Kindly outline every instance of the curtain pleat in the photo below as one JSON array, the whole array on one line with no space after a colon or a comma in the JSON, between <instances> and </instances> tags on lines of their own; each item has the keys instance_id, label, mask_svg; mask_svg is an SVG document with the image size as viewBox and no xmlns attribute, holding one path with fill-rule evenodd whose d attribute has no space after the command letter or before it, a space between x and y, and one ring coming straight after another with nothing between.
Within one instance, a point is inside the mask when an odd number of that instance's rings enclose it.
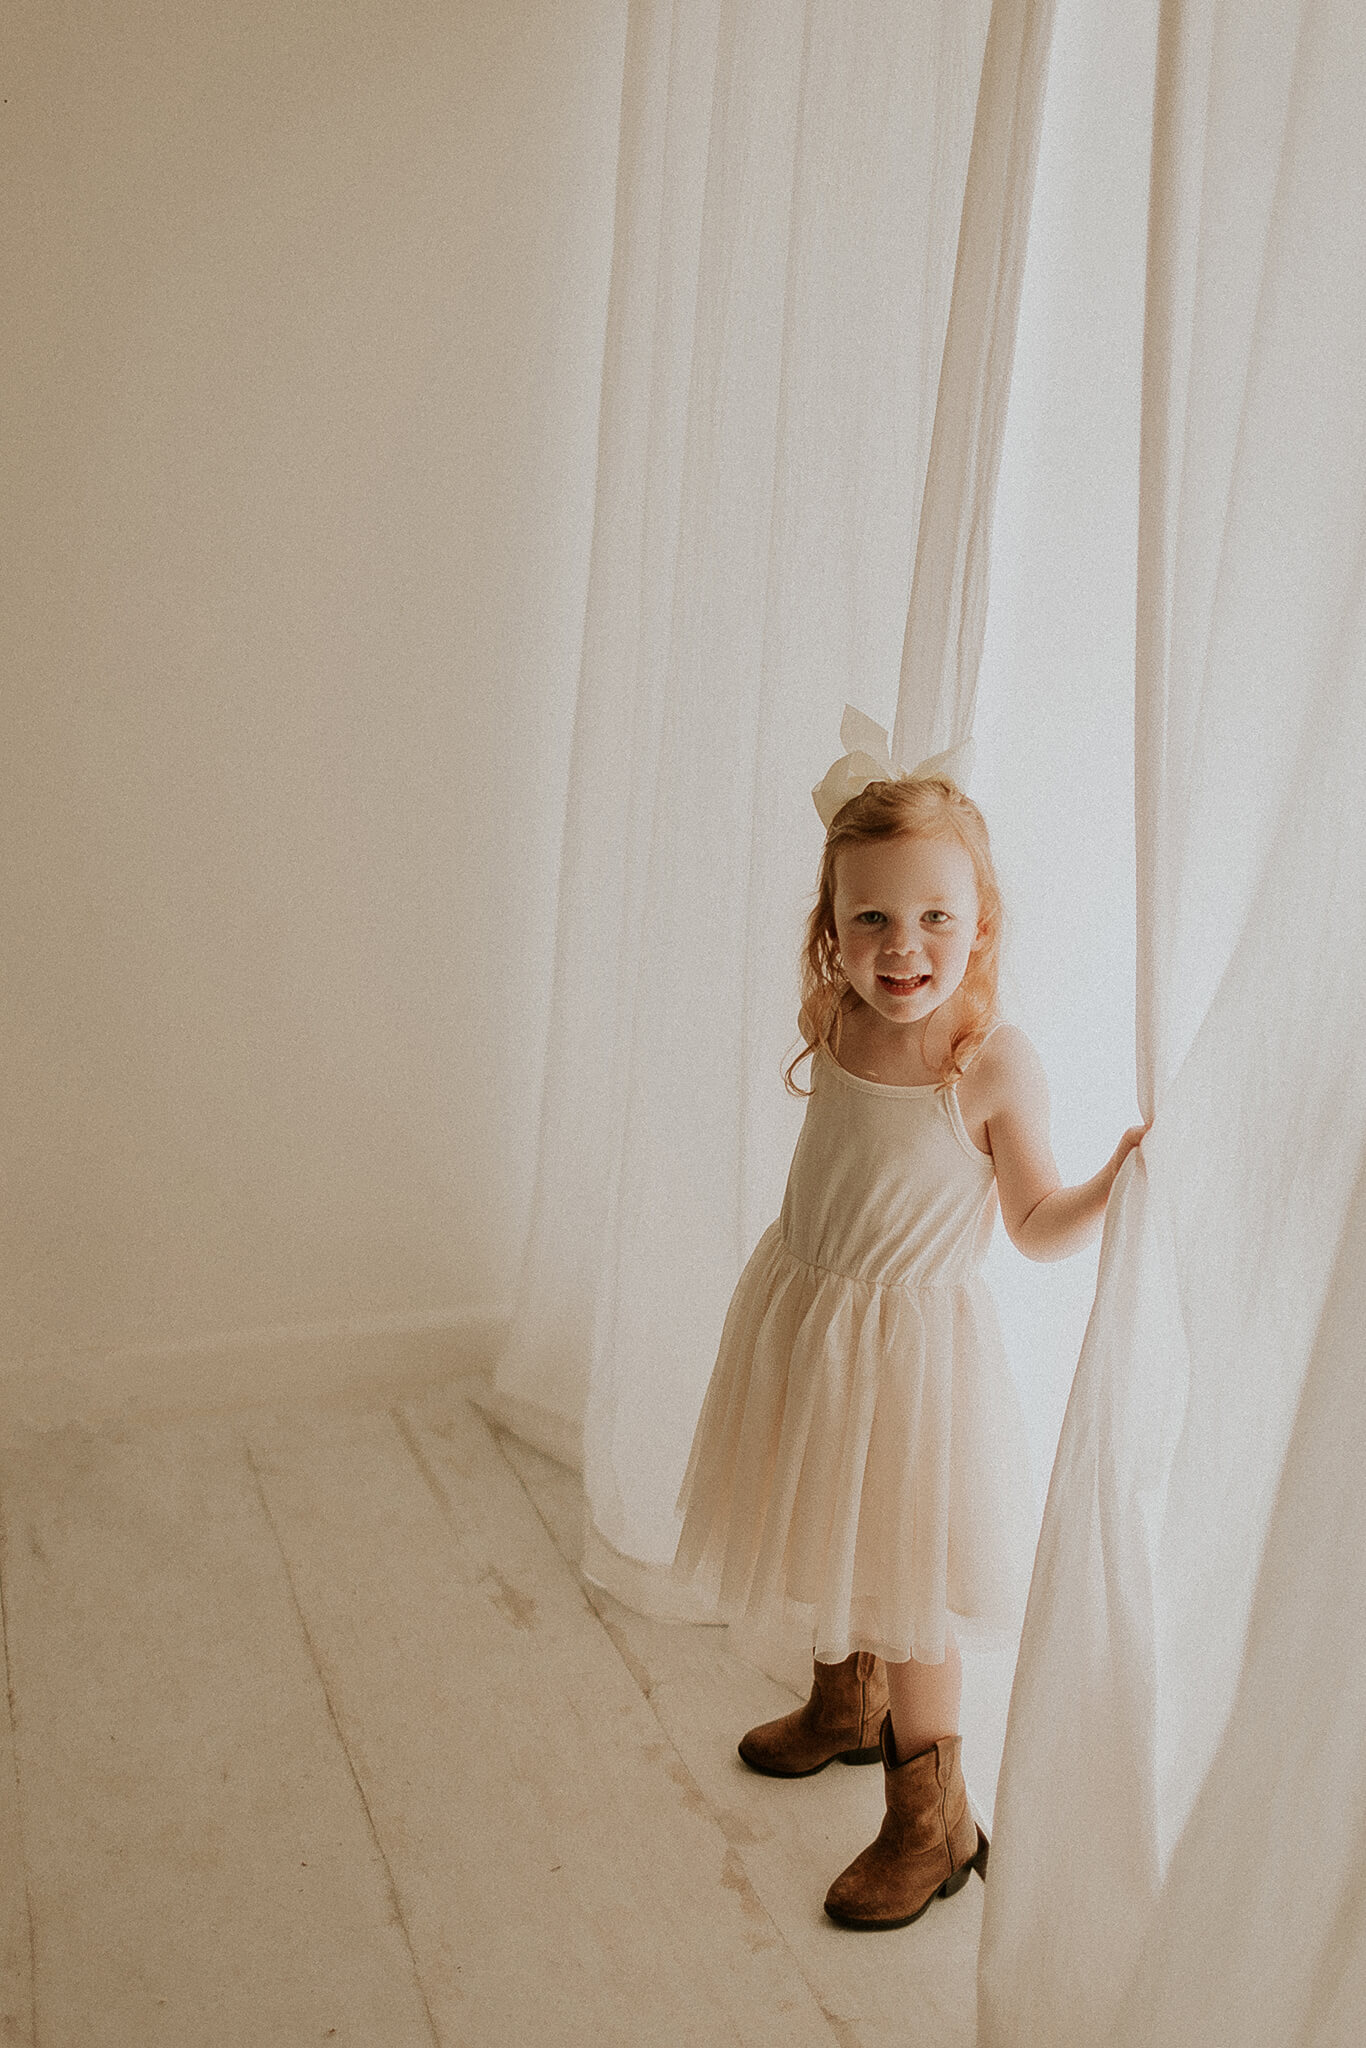
<instances>
[{"instance_id":1,"label":"curtain pleat","mask_svg":"<svg viewBox=\"0 0 1366 2048\"><path fill-rule=\"evenodd\" d=\"M513 1429L565 1461L581 1465L583 1424L623 1125L622 1086L631 1051L634 996L641 972L645 881L665 759L666 657L671 631L714 86L719 53L721 0L660 0L629 8L623 87L615 238L606 341L594 535L561 868L551 1020L532 1217L511 1332L498 1362L491 1405Z\"/></svg>"},{"instance_id":2,"label":"curtain pleat","mask_svg":"<svg viewBox=\"0 0 1366 2048\"><path fill-rule=\"evenodd\" d=\"M1004 435L1055 8L1053 0L993 7L984 56L957 250L952 301L945 343L903 648L893 758L910 764L954 745L971 732L986 618L993 516Z\"/></svg>"}]
</instances>

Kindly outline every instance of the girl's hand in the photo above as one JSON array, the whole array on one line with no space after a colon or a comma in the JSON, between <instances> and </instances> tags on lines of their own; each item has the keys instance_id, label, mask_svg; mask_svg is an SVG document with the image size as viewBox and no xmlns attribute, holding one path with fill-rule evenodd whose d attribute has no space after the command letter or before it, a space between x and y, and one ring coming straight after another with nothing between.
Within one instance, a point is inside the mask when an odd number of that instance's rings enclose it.
<instances>
[{"instance_id":1,"label":"girl's hand","mask_svg":"<svg viewBox=\"0 0 1366 2048\"><path fill-rule=\"evenodd\" d=\"M1108 1174L1111 1188L1121 1167L1131 1150L1138 1146L1151 1127L1150 1121L1142 1125L1129 1128L1123 1135L1105 1170Z\"/></svg>"}]
</instances>

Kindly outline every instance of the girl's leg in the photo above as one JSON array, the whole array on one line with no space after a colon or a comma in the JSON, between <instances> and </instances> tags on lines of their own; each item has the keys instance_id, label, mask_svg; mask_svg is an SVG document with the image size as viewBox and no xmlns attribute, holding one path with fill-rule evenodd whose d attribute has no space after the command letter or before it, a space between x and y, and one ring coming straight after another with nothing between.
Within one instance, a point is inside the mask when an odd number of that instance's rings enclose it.
<instances>
[{"instance_id":1,"label":"girl's leg","mask_svg":"<svg viewBox=\"0 0 1366 2048\"><path fill-rule=\"evenodd\" d=\"M961 1659L952 1633L947 1636L945 1659L936 1665L911 1661L886 1665L893 1735L897 1757L903 1760L919 1754L937 1741L958 1733L962 1678Z\"/></svg>"}]
</instances>

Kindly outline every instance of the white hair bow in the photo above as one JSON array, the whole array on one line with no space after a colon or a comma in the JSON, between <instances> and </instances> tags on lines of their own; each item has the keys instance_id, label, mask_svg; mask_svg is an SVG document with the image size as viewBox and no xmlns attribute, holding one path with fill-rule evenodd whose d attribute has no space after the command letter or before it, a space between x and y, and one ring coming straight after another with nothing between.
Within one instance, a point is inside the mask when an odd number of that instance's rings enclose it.
<instances>
[{"instance_id":1,"label":"white hair bow","mask_svg":"<svg viewBox=\"0 0 1366 2048\"><path fill-rule=\"evenodd\" d=\"M888 733L867 715L846 704L840 728L840 739L847 751L836 761L813 791L813 801L823 824L828 829L840 809L874 782L905 777L917 780L941 775L965 789L973 766L974 746L971 738L906 770L891 763Z\"/></svg>"}]
</instances>

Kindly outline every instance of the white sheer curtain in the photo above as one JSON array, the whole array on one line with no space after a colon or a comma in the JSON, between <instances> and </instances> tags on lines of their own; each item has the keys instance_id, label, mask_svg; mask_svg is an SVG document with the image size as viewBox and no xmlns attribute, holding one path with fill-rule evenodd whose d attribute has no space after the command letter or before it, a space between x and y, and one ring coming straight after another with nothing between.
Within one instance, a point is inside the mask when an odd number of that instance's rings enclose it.
<instances>
[{"instance_id":1,"label":"white sheer curtain","mask_svg":"<svg viewBox=\"0 0 1366 2048\"><path fill-rule=\"evenodd\" d=\"M733 0L632 0L595 530L559 913L553 1019L533 1222L512 1335L499 1364L490 1405L517 1430L566 1458L582 1450L590 1511L586 1568L635 1603L678 1612L663 1572L677 1540L672 1506L728 1297L745 1254L776 1210L797 1116L777 1080L796 1014L795 948L821 840L808 792L830 759L846 697L890 722L905 638L900 737L912 748L971 718L990 526L1052 0L997 0L988 32L986 0L787 0L757 10ZM906 636L907 597L927 466L933 481L914 566L920 632Z\"/></svg>"},{"instance_id":2,"label":"white sheer curtain","mask_svg":"<svg viewBox=\"0 0 1366 2048\"><path fill-rule=\"evenodd\" d=\"M1366 1694L1360 1473L1366 1458L1362 1365L1366 1216L1360 1185L1366 1117L1366 616L1366 38L1353 0L1163 0L1160 29L1145 361L1138 671L1139 1049L1141 1095L1157 1121L1112 1201L1097 1295L1054 1472L1011 1708L983 1933L980 2036L988 2048L1349 2043L1366 2032Z\"/></svg>"}]
</instances>

